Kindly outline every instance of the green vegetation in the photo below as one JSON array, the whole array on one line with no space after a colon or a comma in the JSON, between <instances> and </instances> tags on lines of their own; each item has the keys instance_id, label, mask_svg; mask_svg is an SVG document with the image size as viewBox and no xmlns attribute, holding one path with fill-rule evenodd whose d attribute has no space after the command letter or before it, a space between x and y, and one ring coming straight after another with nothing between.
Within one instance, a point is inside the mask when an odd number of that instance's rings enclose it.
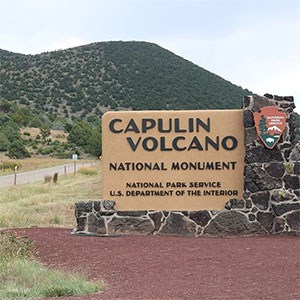
<instances>
[{"instance_id":1,"label":"green vegetation","mask_svg":"<svg viewBox=\"0 0 300 300\"><path fill-rule=\"evenodd\" d=\"M0 299L19 299L30 298L70 296L75 295L81 295L98 292L101 288L101 283L88 282L85 276L46 268L41 263L34 259L32 249L33 243L25 238L23 238L11 233L0 233Z\"/></svg>"},{"instance_id":2,"label":"green vegetation","mask_svg":"<svg viewBox=\"0 0 300 300\"><path fill-rule=\"evenodd\" d=\"M119 42L96 43L74 48L35 55L24 55L0 50L0 152L4 152L13 157L23 158L28 155L19 143L23 144L30 155L47 156L51 155L60 158L69 158L73 152L83 156L86 154L98 157L101 153L101 123L100 118L107 110L170 110L209 109L229 109L240 108L243 96L251 94L247 89L243 89L155 44L146 42ZM69 134L67 141L53 140L50 133L54 128ZM25 133L20 136L20 128L40 128L40 134L34 137ZM296 120L299 128L300 116L296 114ZM10 144L16 141L16 145L9 151ZM295 132L300 140L300 129Z\"/></svg>"},{"instance_id":3,"label":"green vegetation","mask_svg":"<svg viewBox=\"0 0 300 300\"><path fill-rule=\"evenodd\" d=\"M188 61L155 44L144 42L120 42L95 43L70 49L33 55L24 55L0 50L0 97L9 101L14 101L56 116L87 118L94 115L99 116L107 110L114 110L131 109L135 110L190 109L217 109L240 108L242 97L251 93Z\"/></svg>"},{"instance_id":4,"label":"green vegetation","mask_svg":"<svg viewBox=\"0 0 300 300\"><path fill-rule=\"evenodd\" d=\"M71 158L73 153L82 154L89 154L98 157L101 153L101 124L100 119L94 116L94 118L89 118L90 124L84 121L75 120L71 121L64 118L57 118L52 115L44 116L43 112L36 110L32 111L22 106L11 103L5 100L0 100L0 152L5 152L8 157L19 159L30 157L31 155L48 156L52 156L60 158ZM25 127L30 130L29 126L39 126L39 134L35 136L26 130L20 135L20 129ZM61 134L53 140L50 132L60 127ZM69 138L66 138L68 130L70 133ZM77 132L80 135L76 137ZM17 114L18 118L15 117Z\"/></svg>"}]
</instances>

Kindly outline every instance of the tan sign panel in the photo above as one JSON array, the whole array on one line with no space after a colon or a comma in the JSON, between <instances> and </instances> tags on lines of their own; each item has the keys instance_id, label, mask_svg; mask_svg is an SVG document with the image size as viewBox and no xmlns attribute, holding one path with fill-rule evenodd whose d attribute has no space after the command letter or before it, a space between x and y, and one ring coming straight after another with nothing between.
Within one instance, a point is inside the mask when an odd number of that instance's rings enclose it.
<instances>
[{"instance_id":1,"label":"tan sign panel","mask_svg":"<svg viewBox=\"0 0 300 300\"><path fill-rule=\"evenodd\" d=\"M103 198L116 200L116 209L121 210L204 210L223 209L226 202L231 198L242 198L244 179L244 135L242 110L216 110L212 111L154 111L132 112L109 112L104 115L102 120L103 142Z\"/></svg>"}]
</instances>

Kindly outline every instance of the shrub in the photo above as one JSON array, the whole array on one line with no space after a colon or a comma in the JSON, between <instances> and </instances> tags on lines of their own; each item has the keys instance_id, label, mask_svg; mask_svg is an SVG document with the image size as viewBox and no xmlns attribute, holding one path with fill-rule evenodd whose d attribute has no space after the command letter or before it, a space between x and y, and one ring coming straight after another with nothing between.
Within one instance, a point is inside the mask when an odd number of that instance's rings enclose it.
<instances>
[{"instance_id":1,"label":"shrub","mask_svg":"<svg viewBox=\"0 0 300 300\"><path fill-rule=\"evenodd\" d=\"M19 163L8 161L3 161L5 162L1 162L0 165L0 170L5 170L9 169L14 170L16 165L19 169L21 166L21 164Z\"/></svg>"},{"instance_id":2,"label":"shrub","mask_svg":"<svg viewBox=\"0 0 300 300\"><path fill-rule=\"evenodd\" d=\"M85 175L97 175L97 170L95 168L81 167L78 171L78 173Z\"/></svg>"},{"instance_id":3,"label":"shrub","mask_svg":"<svg viewBox=\"0 0 300 300\"><path fill-rule=\"evenodd\" d=\"M5 134L0 132L0 151L7 151L10 143Z\"/></svg>"},{"instance_id":4,"label":"shrub","mask_svg":"<svg viewBox=\"0 0 300 300\"><path fill-rule=\"evenodd\" d=\"M30 153L27 151L25 147L20 141L17 140L15 141L9 145L8 150L8 155L10 158L14 158L19 159L31 157Z\"/></svg>"}]
</instances>

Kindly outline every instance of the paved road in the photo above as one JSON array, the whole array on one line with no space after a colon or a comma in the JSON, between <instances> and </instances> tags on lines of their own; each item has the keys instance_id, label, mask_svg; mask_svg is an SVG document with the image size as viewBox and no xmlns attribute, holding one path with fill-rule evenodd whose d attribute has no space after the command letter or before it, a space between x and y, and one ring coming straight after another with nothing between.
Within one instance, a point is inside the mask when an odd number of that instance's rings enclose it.
<instances>
[{"instance_id":1,"label":"paved road","mask_svg":"<svg viewBox=\"0 0 300 300\"><path fill-rule=\"evenodd\" d=\"M65 166L67 171L65 172L70 173L74 172L74 165L73 163L71 164L63 165L52 167L37 170L20 173L17 174L17 185L31 182L44 180L44 176L47 175L53 176L56 171L60 176L60 174L64 174L65 170ZM10 174L12 175L8 175L0 176L0 188L9 186L13 186L14 182L14 174ZM82 163L78 163L77 161L76 166L76 170L77 170L84 164ZM88 165L87 162L86 165Z\"/></svg>"}]
</instances>

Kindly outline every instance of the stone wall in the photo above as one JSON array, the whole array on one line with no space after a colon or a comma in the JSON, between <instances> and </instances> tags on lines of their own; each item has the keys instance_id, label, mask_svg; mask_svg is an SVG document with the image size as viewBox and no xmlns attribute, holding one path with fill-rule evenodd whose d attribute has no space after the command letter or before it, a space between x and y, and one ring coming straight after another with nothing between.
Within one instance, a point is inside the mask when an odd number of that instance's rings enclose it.
<instances>
[{"instance_id":1,"label":"stone wall","mask_svg":"<svg viewBox=\"0 0 300 300\"><path fill-rule=\"evenodd\" d=\"M265 97L254 96L244 98L244 116L245 138L246 153L245 162L245 179L244 198L251 211L248 216L251 220L259 222L269 233L280 233L299 234L300 228L300 143L296 144L295 135L296 131L295 124L295 116L293 110L295 107L293 97L282 97L266 94ZM275 148L271 150L264 147L256 133L253 118L253 112L259 112L264 106L276 106L287 113L287 122L286 129Z\"/></svg>"},{"instance_id":2,"label":"stone wall","mask_svg":"<svg viewBox=\"0 0 300 300\"><path fill-rule=\"evenodd\" d=\"M104 235L108 236L133 234L146 235L150 234L161 235L206 236L231 235L276 234L287 234L300 235L300 143L296 144L295 135L295 116L293 111L295 107L293 97L280 97L267 94L263 97L257 96L245 97L243 106L244 112L245 142L246 151L245 162L245 179L243 199L229 199L223 210L217 211L115 211L114 206L114 201L110 200L91 201L76 203L75 213L77 226L72 233L79 234ZM287 122L286 129L275 148L271 150L264 147L257 135L254 125L253 113L266 106L277 106L287 113Z\"/></svg>"}]
</instances>

